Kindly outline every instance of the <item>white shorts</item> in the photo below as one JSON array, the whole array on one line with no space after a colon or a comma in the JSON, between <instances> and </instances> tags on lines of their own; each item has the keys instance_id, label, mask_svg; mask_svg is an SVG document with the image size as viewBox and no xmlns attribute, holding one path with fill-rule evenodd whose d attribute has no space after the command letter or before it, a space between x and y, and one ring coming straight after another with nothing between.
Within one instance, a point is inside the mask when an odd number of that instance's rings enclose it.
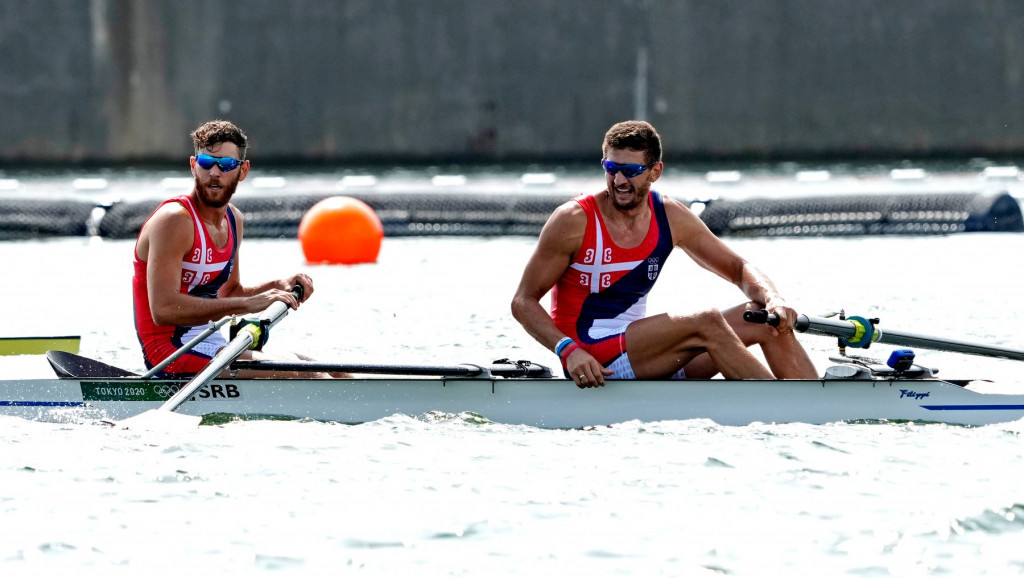
<instances>
[{"instance_id":1,"label":"white shorts","mask_svg":"<svg viewBox=\"0 0 1024 578\"><path fill-rule=\"evenodd\" d=\"M636 379L636 377L628 357L628 353L624 352L619 357L605 367L614 371L612 375L606 377L606 379ZM684 369L680 368L676 373L672 375L670 379L675 380L684 380L686 377Z\"/></svg>"}]
</instances>

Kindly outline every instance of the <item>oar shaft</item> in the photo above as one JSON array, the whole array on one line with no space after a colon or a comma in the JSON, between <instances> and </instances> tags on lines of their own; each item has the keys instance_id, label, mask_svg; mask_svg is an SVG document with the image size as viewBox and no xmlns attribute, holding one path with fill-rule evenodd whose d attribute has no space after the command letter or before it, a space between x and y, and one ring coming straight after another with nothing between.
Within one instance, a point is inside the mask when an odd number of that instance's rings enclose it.
<instances>
[{"instance_id":1,"label":"oar shaft","mask_svg":"<svg viewBox=\"0 0 1024 578\"><path fill-rule=\"evenodd\" d=\"M875 333L869 341L887 344L921 348L1024 361L1024 350L1012 348L916 334L874 326ZM794 326L795 331L844 338L854 338L860 329L852 321L807 316L800 314ZM743 317L749 321L763 323L776 326L779 321L775 315L747 311Z\"/></svg>"},{"instance_id":2,"label":"oar shaft","mask_svg":"<svg viewBox=\"0 0 1024 578\"><path fill-rule=\"evenodd\" d=\"M178 349L142 376L142 379L149 379L153 377L175 360L184 354L190 351L196 346L221 328L227 322L231 321L232 317L228 317L216 322L211 322L206 329L187 343Z\"/></svg>"},{"instance_id":3,"label":"oar shaft","mask_svg":"<svg viewBox=\"0 0 1024 578\"><path fill-rule=\"evenodd\" d=\"M309 361L270 361L238 360L231 365L232 369L255 371L321 372L429 376L476 376L484 373L484 368L473 365L407 365L340 363L328 363Z\"/></svg>"},{"instance_id":4,"label":"oar shaft","mask_svg":"<svg viewBox=\"0 0 1024 578\"><path fill-rule=\"evenodd\" d=\"M955 352L974 355L1003 358L1020 361L1024 361L1024 350L985 344L975 343L952 339L934 337L886 329L877 328L881 334L876 342L911 347L919 347L929 349Z\"/></svg>"},{"instance_id":5,"label":"oar shaft","mask_svg":"<svg viewBox=\"0 0 1024 578\"><path fill-rule=\"evenodd\" d=\"M253 344L253 335L250 331L244 330L239 332L235 338L214 357L206 367L161 406L158 410L167 411L174 411L183 403L190 398L200 389L214 379ZM289 306L283 302L278 301L271 304L259 317L267 320L267 331L288 314Z\"/></svg>"},{"instance_id":6,"label":"oar shaft","mask_svg":"<svg viewBox=\"0 0 1024 578\"><path fill-rule=\"evenodd\" d=\"M219 375L231 362L252 345L252 335L247 332L244 334L240 334L217 354L206 367L189 382L158 408L164 411L174 411L183 403L191 397L200 389Z\"/></svg>"},{"instance_id":7,"label":"oar shaft","mask_svg":"<svg viewBox=\"0 0 1024 578\"><path fill-rule=\"evenodd\" d=\"M468 377L487 376L516 377L551 377L550 368L534 363L522 362L518 364L504 363L497 363L487 366L481 366L470 364L443 364L423 365L356 363L338 363L307 361L286 361L238 360L231 364L231 369L254 371L327 372L359 374L373 374L419 376Z\"/></svg>"}]
</instances>

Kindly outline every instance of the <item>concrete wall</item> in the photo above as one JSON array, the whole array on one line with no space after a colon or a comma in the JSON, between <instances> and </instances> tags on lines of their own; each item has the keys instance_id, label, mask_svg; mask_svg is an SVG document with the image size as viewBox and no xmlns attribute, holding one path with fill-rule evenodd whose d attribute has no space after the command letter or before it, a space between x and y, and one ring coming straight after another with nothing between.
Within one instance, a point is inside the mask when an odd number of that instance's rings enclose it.
<instances>
[{"instance_id":1,"label":"concrete wall","mask_svg":"<svg viewBox=\"0 0 1024 578\"><path fill-rule=\"evenodd\" d=\"M1024 151L1024 3L1007 0L856 0L696 0L672 2L649 0L5 0L0 6L0 162L170 160L190 153L189 131L204 120L220 117L234 120L251 135L253 156L262 160L493 160L597 157L603 131L614 121L643 116L660 128L669 156L715 156L1013 154Z\"/></svg>"}]
</instances>

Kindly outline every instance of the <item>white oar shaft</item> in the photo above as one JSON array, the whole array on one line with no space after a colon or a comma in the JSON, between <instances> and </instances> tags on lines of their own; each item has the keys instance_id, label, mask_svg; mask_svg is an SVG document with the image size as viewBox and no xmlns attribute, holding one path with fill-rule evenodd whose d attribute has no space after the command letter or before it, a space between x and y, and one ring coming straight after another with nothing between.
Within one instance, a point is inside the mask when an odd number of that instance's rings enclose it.
<instances>
[{"instance_id":1,"label":"white oar shaft","mask_svg":"<svg viewBox=\"0 0 1024 578\"><path fill-rule=\"evenodd\" d=\"M165 411L174 411L183 403L190 398L200 389L214 379L244 352L251 347L254 341L254 336L251 327L244 327L233 340L216 355L206 367L162 405L158 410ZM282 302L275 302L264 311L259 318L268 320L267 331L288 314L289 309L288 305Z\"/></svg>"}]
</instances>

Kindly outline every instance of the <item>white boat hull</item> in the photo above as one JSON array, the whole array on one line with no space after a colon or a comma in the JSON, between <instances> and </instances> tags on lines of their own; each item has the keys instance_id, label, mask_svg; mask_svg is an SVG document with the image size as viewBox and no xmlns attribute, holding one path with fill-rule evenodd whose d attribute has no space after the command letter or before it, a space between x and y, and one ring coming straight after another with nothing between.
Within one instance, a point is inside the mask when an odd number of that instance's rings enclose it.
<instances>
[{"instance_id":1,"label":"white boat hull","mask_svg":"<svg viewBox=\"0 0 1024 578\"><path fill-rule=\"evenodd\" d=\"M364 423L397 414L418 416L433 412L456 414L471 412L493 422L551 428L578 428L637 420L645 422L666 420L707 419L723 425L781 422L824 423L840 421L887 420L980 425L1014 421L1024 417L1024 395L981 393L938 379L837 379L768 381L754 380L612 381L602 388L584 390L563 379L400 377L373 377L352 379L249 379L215 380L179 408L179 413L194 415L226 414L253 417L305 418L346 423ZM0 414L47 421L121 420L161 406L183 382L129 378L0 380Z\"/></svg>"}]
</instances>

